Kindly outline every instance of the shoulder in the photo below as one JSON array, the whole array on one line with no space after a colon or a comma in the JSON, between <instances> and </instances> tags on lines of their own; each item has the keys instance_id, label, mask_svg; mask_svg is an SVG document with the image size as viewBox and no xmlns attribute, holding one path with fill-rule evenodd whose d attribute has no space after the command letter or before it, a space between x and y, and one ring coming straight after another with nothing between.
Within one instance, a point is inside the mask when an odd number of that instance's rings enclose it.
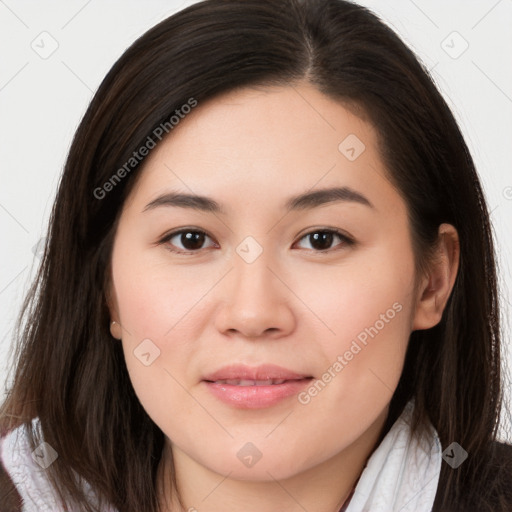
<instances>
[{"instance_id":1,"label":"shoulder","mask_svg":"<svg viewBox=\"0 0 512 512\"><path fill-rule=\"evenodd\" d=\"M40 439L39 422L37 417L27 424L24 423L8 432L0 438L0 495L10 508L3 504L0 512L13 512L20 509L20 505L36 510L60 510L59 502L45 473L50 461L42 444L36 447L36 450L32 450L29 433L29 429L36 433L36 438Z\"/></svg>"},{"instance_id":2,"label":"shoulder","mask_svg":"<svg viewBox=\"0 0 512 512\"><path fill-rule=\"evenodd\" d=\"M460 505L456 512L472 512L477 509L482 511L505 512L512 510L512 444L498 441L494 441L490 446L488 458L481 473L482 477L476 488L472 486L475 501L480 500L478 504L478 508L475 508L476 503L472 502L471 506L464 507ZM438 500L442 494L447 493L455 503L455 493L453 489L447 489L447 483L441 478L438 484L436 500L433 510L435 512L441 512L439 505ZM445 512L445 508L441 510Z\"/></svg>"},{"instance_id":3,"label":"shoulder","mask_svg":"<svg viewBox=\"0 0 512 512\"><path fill-rule=\"evenodd\" d=\"M5 431L0 439L0 512L22 512L23 501L17 490L15 485L5 467L3 462L2 453L2 448L5 437L8 433Z\"/></svg>"},{"instance_id":4,"label":"shoulder","mask_svg":"<svg viewBox=\"0 0 512 512\"><path fill-rule=\"evenodd\" d=\"M508 500L509 510L512 510L512 444L495 441L492 448L493 454L490 463L490 471L493 478L497 485L499 492L505 495Z\"/></svg>"},{"instance_id":5,"label":"shoulder","mask_svg":"<svg viewBox=\"0 0 512 512\"><path fill-rule=\"evenodd\" d=\"M22 499L17 490L9 475L0 461L0 512L22 512L23 503Z\"/></svg>"},{"instance_id":6,"label":"shoulder","mask_svg":"<svg viewBox=\"0 0 512 512\"><path fill-rule=\"evenodd\" d=\"M491 455L488 462L489 470L489 474L493 476L493 481L502 485L504 484L506 489L512 490L512 444L498 441L494 441L491 447Z\"/></svg>"},{"instance_id":7,"label":"shoulder","mask_svg":"<svg viewBox=\"0 0 512 512\"><path fill-rule=\"evenodd\" d=\"M498 461L503 462L510 466L512 465L512 444L496 441L493 444L493 449L496 457Z\"/></svg>"},{"instance_id":8,"label":"shoulder","mask_svg":"<svg viewBox=\"0 0 512 512\"><path fill-rule=\"evenodd\" d=\"M59 497L47 476L47 470L58 458L58 454L49 443L45 442L41 433L41 426L38 418L34 418L31 422L19 426L7 432L2 432L0 439L0 512L49 511L60 511L64 510ZM83 480L82 496L91 506L98 507L97 497L89 484ZM105 512L117 512L115 508L107 505L100 509ZM79 502L72 502L72 510L81 510ZM33 451L29 431L34 433L35 448Z\"/></svg>"}]
</instances>

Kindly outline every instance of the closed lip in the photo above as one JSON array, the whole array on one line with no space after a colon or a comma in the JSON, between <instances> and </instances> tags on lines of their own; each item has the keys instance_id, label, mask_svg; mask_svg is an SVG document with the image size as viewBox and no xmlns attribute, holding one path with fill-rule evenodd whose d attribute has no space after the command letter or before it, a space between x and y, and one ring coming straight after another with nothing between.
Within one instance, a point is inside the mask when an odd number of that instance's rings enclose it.
<instances>
[{"instance_id":1,"label":"closed lip","mask_svg":"<svg viewBox=\"0 0 512 512\"><path fill-rule=\"evenodd\" d=\"M271 364L264 364L254 367L238 364L235 364L223 367L203 377L204 381L214 382L228 380L252 380L256 381L275 380L301 380L307 378L312 378L312 376L306 374L298 373L283 367Z\"/></svg>"}]
</instances>

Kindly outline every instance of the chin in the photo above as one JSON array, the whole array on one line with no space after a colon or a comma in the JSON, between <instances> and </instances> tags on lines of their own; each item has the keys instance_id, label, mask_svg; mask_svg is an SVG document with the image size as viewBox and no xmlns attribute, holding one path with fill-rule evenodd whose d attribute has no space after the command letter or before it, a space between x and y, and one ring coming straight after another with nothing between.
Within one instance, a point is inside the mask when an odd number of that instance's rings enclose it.
<instances>
[{"instance_id":1,"label":"chin","mask_svg":"<svg viewBox=\"0 0 512 512\"><path fill-rule=\"evenodd\" d=\"M302 467L295 454L290 454L290 458L284 457L282 453L278 453L274 450L266 457L264 450L262 450L261 458L255 462L248 460L244 462L235 454L235 458L224 459L220 461L217 459L213 465L208 464L208 461L204 461L203 465L208 466L210 470L222 475L229 475L230 479L234 480L260 482L269 482L277 480L285 480L294 476L306 469Z\"/></svg>"}]
</instances>

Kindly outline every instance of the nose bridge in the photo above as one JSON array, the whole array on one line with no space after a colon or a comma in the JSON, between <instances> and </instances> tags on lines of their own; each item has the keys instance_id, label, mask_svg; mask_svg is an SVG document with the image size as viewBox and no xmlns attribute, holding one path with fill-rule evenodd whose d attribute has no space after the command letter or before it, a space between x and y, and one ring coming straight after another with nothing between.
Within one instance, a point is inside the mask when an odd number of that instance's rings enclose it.
<instances>
[{"instance_id":1,"label":"nose bridge","mask_svg":"<svg viewBox=\"0 0 512 512\"><path fill-rule=\"evenodd\" d=\"M293 315L287 299L287 289L274 274L279 267L279 262L272 256L276 252L268 246L268 238L261 242L257 241L255 237L246 237L235 249L230 280L230 285L226 291L228 295L218 316L218 328L223 331L235 330L249 337L259 336L268 330L288 331L293 325Z\"/></svg>"},{"instance_id":2,"label":"nose bridge","mask_svg":"<svg viewBox=\"0 0 512 512\"><path fill-rule=\"evenodd\" d=\"M270 242L269 237L259 237L259 240L252 236L246 236L239 244L236 248L233 263L234 267L233 271L236 282L235 291L235 295L245 296L247 293L254 296L262 293L266 294L275 293L273 280L275 277L269 269L276 266L276 262L272 258L273 249L269 246Z\"/></svg>"}]
</instances>

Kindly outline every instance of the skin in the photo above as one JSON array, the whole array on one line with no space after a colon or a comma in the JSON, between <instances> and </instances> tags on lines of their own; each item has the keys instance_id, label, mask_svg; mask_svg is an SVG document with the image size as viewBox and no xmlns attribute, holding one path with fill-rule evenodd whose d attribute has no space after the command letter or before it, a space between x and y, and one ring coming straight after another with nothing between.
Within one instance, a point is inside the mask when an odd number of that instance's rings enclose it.
<instances>
[{"instance_id":1,"label":"skin","mask_svg":"<svg viewBox=\"0 0 512 512\"><path fill-rule=\"evenodd\" d=\"M159 489L162 512L176 505L169 466L172 457L185 510L268 512L277 510L331 512L339 510L376 446L401 373L410 332L438 324L456 278L459 255L457 231L448 224L441 225L438 257L426 276L417 276L405 203L391 184L377 150L377 135L373 126L305 82L292 87L245 88L198 105L149 155L136 185L125 203L116 234L112 257L112 283L108 295L113 324L112 335L122 341L128 371L138 398L149 415L166 435L166 450L159 469L163 483ZM206 374L234 362L255 366L262 363L273 363L319 379L364 329L374 325L397 302L402 308L307 405L293 396L265 409L238 409L217 400L201 381ZM347 201L331 202L312 209L286 212L282 205L292 195L334 186L348 186L366 197L374 207ZM171 206L162 206L143 211L148 203L169 190L211 196L225 208L225 215ZM158 242L168 233L184 227L205 231L208 235L192 255L171 253L169 247L190 252L190 247L179 234L163 244ZM143 339L150 339L160 350L160 355L147 367L132 353ZM249 265L235 250L248 235L254 238L264 251ZM365 150L352 162L337 147L351 133L365 144ZM357 243L349 245L335 235L322 246L306 235L327 229L340 229ZM248 441L254 444L263 456L252 468L244 465L236 454Z\"/></svg>"}]
</instances>

